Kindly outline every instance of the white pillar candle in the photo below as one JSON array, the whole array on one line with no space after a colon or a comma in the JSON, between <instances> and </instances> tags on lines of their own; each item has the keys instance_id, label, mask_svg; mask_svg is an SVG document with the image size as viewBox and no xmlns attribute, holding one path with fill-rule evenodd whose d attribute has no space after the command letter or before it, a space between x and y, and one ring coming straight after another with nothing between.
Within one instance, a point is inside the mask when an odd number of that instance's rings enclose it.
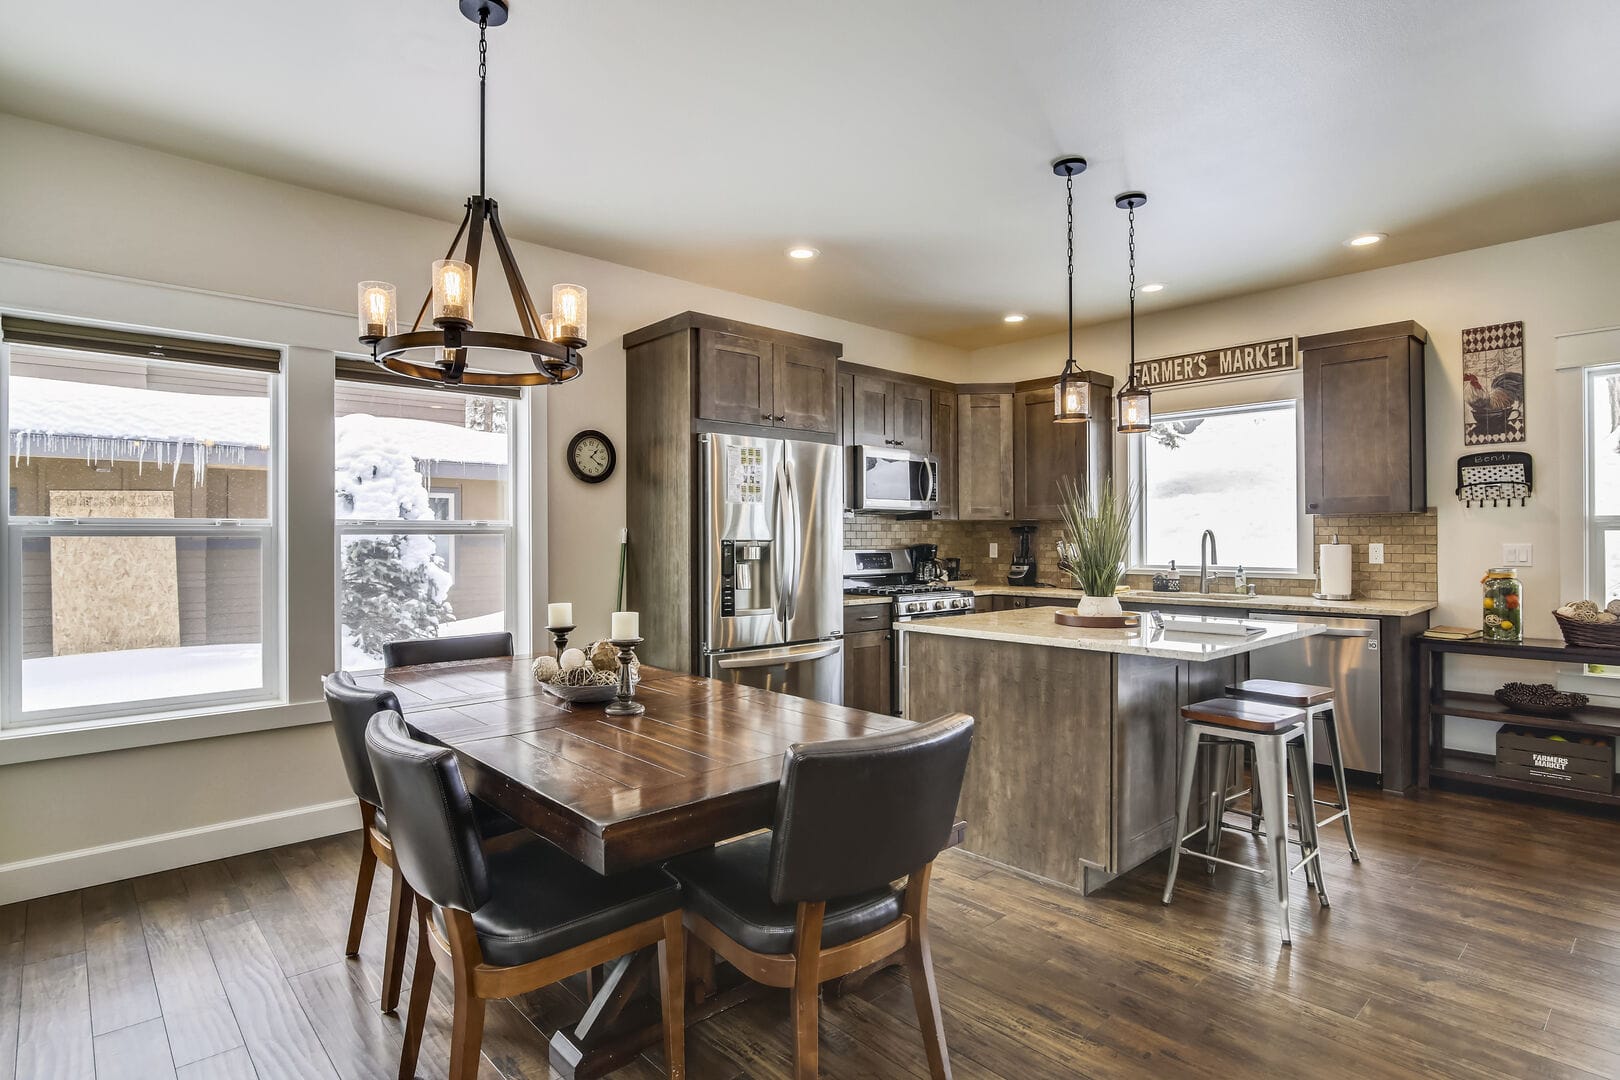
<instances>
[{"instance_id":1,"label":"white pillar candle","mask_svg":"<svg viewBox=\"0 0 1620 1080\"><path fill-rule=\"evenodd\" d=\"M548 627L565 627L574 625L573 607L571 603L548 603Z\"/></svg>"},{"instance_id":2,"label":"white pillar candle","mask_svg":"<svg viewBox=\"0 0 1620 1080\"><path fill-rule=\"evenodd\" d=\"M639 613L632 611L622 611L612 613L611 624L611 639L616 640L627 640L639 637Z\"/></svg>"}]
</instances>

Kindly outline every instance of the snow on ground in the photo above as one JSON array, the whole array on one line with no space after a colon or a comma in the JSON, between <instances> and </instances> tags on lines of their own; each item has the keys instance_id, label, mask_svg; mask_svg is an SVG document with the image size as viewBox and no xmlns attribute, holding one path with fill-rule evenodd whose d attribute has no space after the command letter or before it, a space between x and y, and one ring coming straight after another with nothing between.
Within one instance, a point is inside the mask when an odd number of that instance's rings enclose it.
<instances>
[{"instance_id":1,"label":"snow on ground","mask_svg":"<svg viewBox=\"0 0 1620 1080\"><path fill-rule=\"evenodd\" d=\"M263 685L261 647L257 644L229 644L145 649L26 659L22 663L22 708L29 712L94 706L118 702L136 702L251 689Z\"/></svg>"}]
</instances>

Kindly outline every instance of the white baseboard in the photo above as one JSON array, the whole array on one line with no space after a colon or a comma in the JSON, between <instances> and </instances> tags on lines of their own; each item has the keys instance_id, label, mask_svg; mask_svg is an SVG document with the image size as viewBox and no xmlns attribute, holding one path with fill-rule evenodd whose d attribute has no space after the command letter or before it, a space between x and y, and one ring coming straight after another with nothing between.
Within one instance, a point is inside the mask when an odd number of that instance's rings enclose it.
<instances>
[{"instance_id":1,"label":"white baseboard","mask_svg":"<svg viewBox=\"0 0 1620 1080\"><path fill-rule=\"evenodd\" d=\"M358 829L360 825L357 802L351 798L268 814L231 820L173 832L49 855L0 865L0 905L129 878Z\"/></svg>"}]
</instances>

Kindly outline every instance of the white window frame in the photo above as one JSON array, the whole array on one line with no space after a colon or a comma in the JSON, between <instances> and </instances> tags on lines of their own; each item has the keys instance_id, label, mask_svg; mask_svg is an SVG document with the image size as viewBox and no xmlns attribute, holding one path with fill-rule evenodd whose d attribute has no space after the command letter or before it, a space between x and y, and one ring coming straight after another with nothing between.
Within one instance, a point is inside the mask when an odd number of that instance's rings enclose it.
<instances>
[{"instance_id":1,"label":"white window frame","mask_svg":"<svg viewBox=\"0 0 1620 1080\"><path fill-rule=\"evenodd\" d=\"M1154 412L1153 423L1292 408L1294 417L1294 449L1296 457L1296 560L1294 567L1272 567L1241 563L1248 577L1314 579L1312 550L1314 543L1314 524L1304 510L1304 473L1301 402L1296 396L1229 405L1185 409L1172 412ZM1127 438L1128 477L1141 493L1142 500L1132 535L1129 573L1150 574L1168 569L1168 563L1150 563L1145 560L1146 490L1145 435ZM1240 564L1234 561L1212 565L1209 571L1232 574ZM1192 573L1196 576L1198 552L1190 552ZM1177 566L1185 577L1189 569L1188 562L1178 559ZM1221 538L1217 535L1217 549Z\"/></svg>"},{"instance_id":2,"label":"white window frame","mask_svg":"<svg viewBox=\"0 0 1620 1080\"><path fill-rule=\"evenodd\" d=\"M271 516L263 519L55 519L43 516L11 516L8 497L0 508L0 584L4 584L4 630L0 656L0 733L60 729L73 725L137 724L158 717L215 710L230 706L280 704L286 700L283 633L286 599L282 576L285 508L285 421L282 404L286 355L283 349L280 370L267 374L272 443L267 459L267 507ZM216 693L175 696L24 713L22 705L22 552L30 541L55 537L154 536L182 538L255 537L260 543L261 635L261 685ZM9 413L12 346L0 339L0 403L0 431L7 441L0 459L0 489L9 493L11 462ZM207 364L134 357L150 364L191 371Z\"/></svg>"},{"instance_id":3,"label":"white window frame","mask_svg":"<svg viewBox=\"0 0 1620 1080\"><path fill-rule=\"evenodd\" d=\"M1601 378L1620 377L1620 363L1587 367L1582 372L1582 425L1583 439L1581 467L1583 472L1583 517L1585 524L1585 595L1597 599L1606 594L1606 568L1605 533L1610 530L1620 530L1620 515L1599 515L1596 511L1597 504L1595 454L1597 433L1593 427L1592 419L1596 396L1596 385Z\"/></svg>"},{"instance_id":4,"label":"white window frame","mask_svg":"<svg viewBox=\"0 0 1620 1080\"><path fill-rule=\"evenodd\" d=\"M527 520L529 476L529 402L526 396L508 399L509 478L505 521L466 519L446 521L431 517L419 520L335 518L333 561L334 597L333 612L335 670L343 670L343 593L342 554L344 537L354 535L447 535L453 538L466 535L499 536L503 538L506 627L513 635L515 646L520 654L526 650L529 637L528 603L529 585L518 549L517 520ZM475 391L444 390L459 396L478 396ZM368 385L358 380L346 380L340 371L335 380L340 387L345 380ZM433 386L422 384L421 392L434 392ZM417 387L399 387L414 391Z\"/></svg>"}]
</instances>

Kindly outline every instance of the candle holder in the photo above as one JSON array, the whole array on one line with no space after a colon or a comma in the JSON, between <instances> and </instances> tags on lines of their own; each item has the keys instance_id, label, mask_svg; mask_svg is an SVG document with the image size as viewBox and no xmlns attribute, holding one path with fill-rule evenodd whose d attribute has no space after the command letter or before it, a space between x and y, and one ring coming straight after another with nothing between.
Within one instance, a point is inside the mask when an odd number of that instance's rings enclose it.
<instances>
[{"instance_id":1,"label":"candle holder","mask_svg":"<svg viewBox=\"0 0 1620 1080\"><path fill-rule=\"evenodd\" d=\"M547 631L553 636L556 649L556 655L559 660L567 647L568 635L576 628L573 624L566 626L546 626Z\"/></svg>"},{"instance_id":2,"label":"candle holder","mask_svg":"<svg viewBox=\"0 0 1620 1080\"><path fill-rule=\"evenodd\" d=\"M605 713L614 716L635 716L645 713L645 706L634 700L634 685L632 675L636 648L644 639L640 637L625 639L610 639L610 643L618 649L619 679L617 694L613 702L606 706Z\"/></svg>"}]
</instances>

